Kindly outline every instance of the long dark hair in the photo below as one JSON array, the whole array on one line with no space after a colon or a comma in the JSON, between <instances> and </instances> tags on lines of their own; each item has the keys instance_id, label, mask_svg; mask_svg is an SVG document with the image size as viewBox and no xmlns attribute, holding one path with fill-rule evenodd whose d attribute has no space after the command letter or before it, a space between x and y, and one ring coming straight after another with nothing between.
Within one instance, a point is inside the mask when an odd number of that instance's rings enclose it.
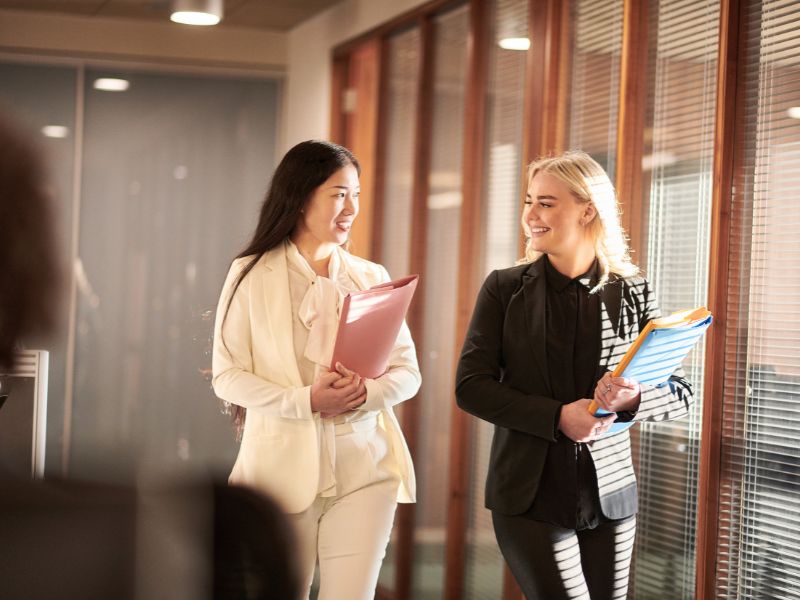
<instances>
[{"instance_id":1,"label":"long dark hair","mask_svg":"<svg viewBox=\"0 0 800 600\"><path fill-rule=\"evenodd\" d=\"M328 141L310 140L297 144L287 152L276 169L261 209L258 223L251 241L236 258L251 258L238 276L228 299L220 332L220 336L233 298L243 280L265 253L280 245L291 236L300 218L301 212L308 202L313 192L335 173L348 165L353 165L360 176L360 166L356 158L348 149ZM229 410L238 438L243 430L246 408L231 403Z\"/></svg>"}]
</instances>

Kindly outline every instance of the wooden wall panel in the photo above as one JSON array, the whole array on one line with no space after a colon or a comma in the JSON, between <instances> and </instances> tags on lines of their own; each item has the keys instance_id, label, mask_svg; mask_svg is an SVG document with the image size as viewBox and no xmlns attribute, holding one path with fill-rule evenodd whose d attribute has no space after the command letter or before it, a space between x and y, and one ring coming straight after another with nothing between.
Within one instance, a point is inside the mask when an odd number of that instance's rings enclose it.
<instances>
[{"instance_id":1,"label":"wooden wall panel","mask_svg":"<svg viewBox=\"0 0 800 600\"><path fill-rule=\"evenodd\" d=\"M642 224L642 162L644 142L645 111L647 103L647 54L648 2L627 0L624 5L619 107L617 142L616 174L608 174L616 179L616 189L622 208L622 224L630 239L630 245L636 256L641 256Z\"/></svg>"},{"instance_id":2,"label":"wooden wall panel","mask_svg":"<svg viewBox=\"0 0 800 600\"><path fill-rule=\"evenodd\" d=\"M468 50L468 66L462 164L462 192L459 261L463 268L459 271L456 312L456 355L452 358L456 362L471 316L472 307L479 288L477 267L480 263L481 237L481 201L483 197L486 99L486 90L488 78L489 9L487 0L470 0L470 36ZM454 408L451 415L450 460L445 567L445 599L458 600L463 596L467 543L466 539L470 482L470 454L472 431L472 418L464 411Z\"/></svg>"},{"instance_id":3,"label":"wooden wall panel","mask_svg":"<svg viewBox=\"0 0 800 600\"><path fill-rule=\"evenodd\" d=\"M429 193L429 180L431 145L434 60L434 27L429 17L423 17L420 22L422 45L421 49L418 88L418 110L415 124L415 157L412 200L411 255L409 261L409 272L420 274L420 279L415 296L417 300L410 307L408 321L414 340L422 340L424 329L424 305L420 299L425 298L425 256L427 244L427 204ZM415 504L405 504L398 507L397 525L396 600L410 600L413 577L413 557L415 518ZM416 458L416 451L418 447L419 417L420 410L417 402L411 400L404 408L402 418L403 431L412 456Z\"/></svg>"},{"instance_id":4,"label":"wooden wall panel","mask_svg":"<svg viewBox=\"0 0 800 600\"><path fill-rule=\"evenodd\" d=\"M701 455L700 462L696 548L696 599L713 599L717 558L718 519L723 406L725 364L726 338L730 288L727 280L729 275L732 185L734 174L734 153L737 116L737 71L740 47L740 0L722 0L720 16L720 36L717 87L717 95L711 225L711 267L709 271L709 307L716 321L707 336Z\"/></svg>"},{"instance_id":5,"label":"wooden wall panel","mask_svg":"<svg viewBox=\"0 0 800 600\"><path fill-rule=\"evenodd\" d=\"M381 56L382 44L378 38L364 43L353 51L349 58L347 69L347 90L341 100L344 116L344 133L345 145L358 157L361 167L361 183L360 214L353 227L351 234L351 252L359 256L370 259L373 247L372 238L375 224L373 207L377 189L376 184L377 158L376 154L379 109Z\"/></svg>"}]
</instances>

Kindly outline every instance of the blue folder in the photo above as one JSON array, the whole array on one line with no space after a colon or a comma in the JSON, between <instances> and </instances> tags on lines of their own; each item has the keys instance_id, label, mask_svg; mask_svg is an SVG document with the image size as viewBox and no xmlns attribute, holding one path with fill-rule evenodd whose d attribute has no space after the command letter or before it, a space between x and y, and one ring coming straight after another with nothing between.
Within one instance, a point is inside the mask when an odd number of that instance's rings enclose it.
<instances>
[{"instance_id":1,"label":"blue folder","mask_svg":"<svg viewBox=\"0 0 800 600\"><path fill-rule=\"evenodd\" d=\"M629 378L641 383L653 386L664 385L711 324L713 319L712 315L705 309L695 309L688 311L682 311L661 319L656 319L648 324L620 362L612 375ZM626 430L633 425L634 421L628 422L613 423L605 435L609 435ZM593 404L590 408L595 416L599 417L612 414ZM689 320L670 325L670 321L676 321L682 314ZM705 316L700 319L690 319L699 312Z\"/></svg>"}]
</instances>

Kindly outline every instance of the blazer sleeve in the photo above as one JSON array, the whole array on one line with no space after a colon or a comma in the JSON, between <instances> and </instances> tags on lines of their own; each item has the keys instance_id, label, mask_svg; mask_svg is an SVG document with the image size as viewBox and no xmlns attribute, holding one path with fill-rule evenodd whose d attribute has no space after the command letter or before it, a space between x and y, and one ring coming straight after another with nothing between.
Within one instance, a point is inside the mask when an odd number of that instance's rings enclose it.
<instances>
[{"instance_id":1,"label":"blazer sleeve","mask_svg":"<svg viewBox=\"0 0 800 600\"><path fill-rule=\"evenodd\" d=\"M364 410L380 410L389 408L403 401L413 397L419 389L421 384L421 376L418 364L415 347L407 323L403 321L399 334L389 358L387 372L375 379L366 379L365 384L367 392L367 398L362 408ZM380 267L381 282L391 281L385 268Z\"/></svg>"},{"instance_id":2,"label":"blazer sleeve","mask_svg":"<svg viewBox=\"0 0 800 600\"><path fill-rule=\"evenodd\" d=\"M692 386L687 379L683 368L679 366L666 382L658 386L640 384L641 396L640 404L633 418L634 421L665 421L678 419L687 415L694 399ZM649 283L645 279L643 290L643 310L640 314L639 325L639 331L643 329L649 320L660 317L661 312Z\"/></svg>"},{"instance_id":3,"label":"blazer sleeve","mask_svg":"<svg viewBox=\"0 0 800 600\"><path fill-rule=\"evenodd\" d=\"M488 276L479 293L458 364L456 376L456 397L458 406L470 414L502 427L534 435L549 441L555 441L557 420L561 405L557 400L543 396L528 394L513 388L503 380L504 361L503 356L503 327L506 309L501 300L497 270ZM525 335L524 329L518 335Z\"/></svg>"},{"instance_id":4,"label":"blazer sleeve","mask_svg":"<svg viewBox=\"0 0 800 600\"><path fill-rule=\"evenodd\" d=\"M212 386L217 396L226 401L253 410L283 418L294 419L313 419L310 401L310 386L300 387L286 387L254 374L252 351L252 333L249 306L249 285L248 276L244 279L234 295L226 314L229 299L239 274L247 263L247 259L234 261L225 281L216 313L212 360Z\"/></svg>"}]
</instances>

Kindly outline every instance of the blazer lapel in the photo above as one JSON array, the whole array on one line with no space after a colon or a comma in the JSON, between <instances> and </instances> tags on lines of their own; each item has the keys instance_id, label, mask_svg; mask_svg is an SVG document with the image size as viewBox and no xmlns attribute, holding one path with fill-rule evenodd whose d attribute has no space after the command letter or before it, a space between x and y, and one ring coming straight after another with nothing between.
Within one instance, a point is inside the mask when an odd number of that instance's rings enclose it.
<instances>
[{"instance_id":1,"label":"blazer lapel","mask_svg":"<svg viewBox=\"0 0 800 600\"><path fill-rule=\"evenodd\" d=\"M297 365L293 337L292 325L294 316L292 311L287 264L284 245L282 244L266 254L260 267L264 270L263 278L265 311L267 318L268 334L279 348L279 354L285 371L288 375L293 385L300 387L304 385Z\"/></svg>"},{"instance_id":2,"label":"blazer lapel","mask_svg":"<svg viewBox=\"0 0 800 600\"><path fill-rule=\"evenodd\" d=\"M526 329L531 346L534 359L540 372L540 376L547 389L551 393L546 354L545 321L546 291L546 282L543 268L544 262L540 259L531 264L523 275L523 284L522 288L524 299Z\"/></svg>"},{"instance_id":3,"label":"blazer lapel","mask_svg":"<svg viewBox=\"0 0 800 600\"><path fill-rule=\"evenodd\" d=\"M600 291L601 307L601 344L600 365L604 368L608 366L614 354L614 350L620 339L622 308L621 310L622 294L622 283L620 279L614 278L603 286Z\"/></svg>"}]
</instances>

